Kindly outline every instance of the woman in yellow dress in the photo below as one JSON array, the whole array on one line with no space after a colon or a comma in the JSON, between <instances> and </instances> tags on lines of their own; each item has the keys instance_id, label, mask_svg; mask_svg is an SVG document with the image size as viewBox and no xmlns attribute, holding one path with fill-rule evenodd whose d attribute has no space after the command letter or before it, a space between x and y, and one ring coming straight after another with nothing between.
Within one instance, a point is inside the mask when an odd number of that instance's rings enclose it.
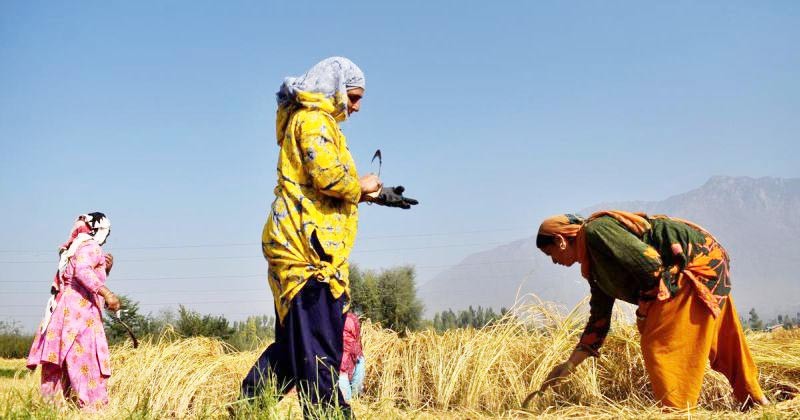
<instances>
[{"instance_id":1,"label":"woman in yellow dress","mask_svg":"<svg viewBox=\"0 0 800 420\"><path fill-rule=\"evenodd\" d=\"M261 393L270 374L275 376L280 393L297 386L305 414L309 415L309 405L328 407L337 405L349 413L349 408L336 384L343 351L342 342L345 314L349 305L349 258L356 235L359 203L368 199L376 204L407 209L418 202L402 195L403 187L383 187L380 179L374 174L359 176L339 124L358 111L365 91L365 77L360 68L345 57L331 57L315 65L303 76L286 78L277 95L276 138L280 148L274 201L262 235L262 251L269 264L268 279L273 295L276 312L275 341L264 352L243 381L242 394L246 397L253 397Z\"/></svg>"}]
</instances>

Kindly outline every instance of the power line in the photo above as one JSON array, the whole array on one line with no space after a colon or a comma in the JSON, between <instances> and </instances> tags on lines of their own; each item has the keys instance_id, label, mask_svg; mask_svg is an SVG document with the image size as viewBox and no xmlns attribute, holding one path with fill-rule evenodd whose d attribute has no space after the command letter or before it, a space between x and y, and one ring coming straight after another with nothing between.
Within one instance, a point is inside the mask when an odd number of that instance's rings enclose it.
<instances>
[{"instance_id":1,"label":"power line","mask_svg":"<svg viewBox=\"0 0 800 420\"><path fill-rule=\"evenodd\" d=\"M522 227L513 227L493 229L429 233L395 234L393 235L378 235L358 237L358 240L388 239L397 238L425 237L446 236L509 231L530 229L531 225ZM262 243L250 242L241 242L239 243L220 243L198 244L165 245L143 246L119 247L108 246L110 251L131 250L168 249L203 248L214 248L237 247L249 246L260 247ZM0 253L57 253L57 249L55 248L44 250L16 250L8 249L0 250Z\"/></svg>"},{"instance_id":2,"label":"power line","mask_svg":"<svg viewBox=\"0 0 800 420\"><path fill-rule=\"evenodd\" d=\"M147 281L174 280L211 279L240 278L262 278L266 277L266 273L261 274L227 275L187 276L132 277L116 278L112 277L110 282ZM530 259L517 259L513 260L496 261L489 263L470 263L452 264L430 265L413 265L414 270L425 269L444 268L451 267L454 269L463 267L480 266L486 266L495 267L500 264L508 264L524 262L530 262ZM52 280L0 280L0 283L15 283L28 284L49 282ZM370 270L361 270L364 271L372 271Z\"/></svg>"},{"instance_id":3,"label":"power line","mask_svg":"<svg viewBox=\"0 0 800 420\"><path fill-rule=\"evenodd\" d=\"M161 302L139 303L138 306L155 306L162 305L160 306L181 305L208 304L219 304L242 303L273 303L273 299L261 299L259 300L238 300L216 301L195 301L173 302ZM43 307L43 305L35 304L19 304L17 305L4 305L4 307L11 308Z\"/></svg>"},{"instance_id":4,"label":"power line","mask_svg":"<svg viewBox=\"0 0 800 420\"><path fill-rule=\"evenodd\" d=\"M152 290L136 291L135 295L170 293L182 293L186 294L199 293L217 293L221 292L234 293L241 293L264 292L270 290L265 284L265 287L256 289L201 289L197 290L187 289L165 290ZM43 295L42 291L29 291L8 291L7 294L22 295ZM118 294L124 294L127 296L124 292Z\"/></svg>"},{"instance_id":5,"label":"power line","mask_svg":"<svg viewBox=\"0 0 800 420\"><path fill-rule=\"evenodd\" d=\"M263 303L265 304L274 302L270 297L265 299L251 300L229 300L195 301L167 302L154 302L138 303L138 306L163 306L186 305L224 304L259 303ZM40 304L16 304L14 305L4 305L4 307L11 308L40 308L44 306ZM460 294L472 293L472 291L460 290L452 290L447 293Z\"/></svg>"},{"instance_id":6,"label":"power line","mask_svg":"<svg viewBox=\"0 0 800 420\"><path fill-rule=\"evenodd\" d=\"M353 254L380 252L409 251L433 249L478 246L487 246L507 244L507 240L500 242L486 242L467 244L449 244L417 247L395 248L370 249L364 250L353 250ZM157 258L124 259L124 263L135 262L172 261L186 261L209 260L247 259L258 258L264 258L261 256L215 256L193 257L179 257ZM49 260L45 261L0 261L0 264L50 264L56 262L55 260Z\"/></svg>"},{"instance_id":7,"label":"power line","mask_svg":"<svg viewBox=\"0 0 800 420\"><path fill-rule=\"evenodd\" d=\"M267 274L256 274L254 275L224 275L202 276L182 276L160 277L138 278L114 278L112 277L110 281L116 283L116 282L141 281L150 281L173 280L213 279L236 278L246 278L265 277ZM0 283L42 283L46 282L49 283L53 280L0 280Z\"/></svg>"},{"instance_id":8,"label":"power line","mask_svg":"<svg viewBox=\"0 0 800 420\"><path fill-rule=\"evenodd\" d=\"M225 275L203 276L185 276L163 277L139 278L112 278L111 283L135 281L135 282L146 281L177 280L212 279L241 278L265 278L267 274L256 274L254 275ZM470 263L449 265L414 266L414 269L427 268L448 267L459 268L471 266L480 266L495 267L499 264L503 264L521 262L527 262L531 260L511 260L494 263ZM49 285L50 280L0 280L0 283L38 284L48 283ZM485 278L495 278L493 275Z\"/></svg>"},{"instance_id":9,"label":"power line","mask_svg":"<svg viewBox=\"0 0 800 420\"><path fill-rule=\"evenodd\" d=\"M250 312L227 312L221 315L226 317L241 316L261 316L265 315L270 317L274 317L274 312L268 313L259 314ZM0 314L0 318L7 318L12 320L23 319L40 319L43 317L40 315L29 314L23 315L6 315Z\"/></svg>"},{"instance_id":10,"label":"power line","mask_svg":"<svg viewBox=\"0 0 800 420\"><path fill-rule=\"evenodd\" d=\"M223 289L200 289L196 290L190 289L156 290L146 290L133 292L137 295L146 294L173 293L194 293L217 292L223 292L227 293L236 292L253 292L266 291L270 290L265 282L265 287L256 289L233 289L229 288ZM16 291L5 291L5 293L10 294L22 295L27 294L38 295L42 295L42 291L18 290ZM506 274L501 274L499 275L485 275L480 277L483 279L496 279L517 278L520 276L514 276ZM146 279L149 280L161 280L158 278ZM219 278L223 278L226 276L222 276ZM526 273L523 277L528 275Z\"/></svg>"}]
</instances>

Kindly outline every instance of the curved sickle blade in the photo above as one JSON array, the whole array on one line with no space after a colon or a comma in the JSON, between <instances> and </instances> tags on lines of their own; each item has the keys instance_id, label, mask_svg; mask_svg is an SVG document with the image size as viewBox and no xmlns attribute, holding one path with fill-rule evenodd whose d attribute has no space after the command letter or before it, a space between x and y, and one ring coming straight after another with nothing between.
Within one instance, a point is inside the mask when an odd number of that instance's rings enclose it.
<instances>
[{"instance_id":1,"label":"curved sickle blade","mask_svg":"<svg viewBox=\"0 0 800 420\"><path fill-rule=\"evenodd\" d=\"M125 322L121 320L119 312L117 312L112 318L123 326L132 340L134 349L138 348L138 341L132 330Z\"/></svg>"},{"instance_id":2,"label":"curved sickle blade","mask_svg":"<svg viewBox=\"0 0 800 420\"><path fill-rule=\"evenodd\" d=\"M543 394L543 391L540 389L529 394L524 401L521 407L525 410L529 410L530 406L532 402Z\"/></svg>"},{"instance_id":3,"label":"curved sickle blade","mask_svg":"<svg viewBox=\"0 0 800 420\"><path fill-rule=\"evenodd\" d=\"M380 176L382 164L382 154L380 149L377 149L373 156L370 163L374 163L375 159L377 158L379 162L378 174L379 178Z\"/></svg>"}]
</instances>

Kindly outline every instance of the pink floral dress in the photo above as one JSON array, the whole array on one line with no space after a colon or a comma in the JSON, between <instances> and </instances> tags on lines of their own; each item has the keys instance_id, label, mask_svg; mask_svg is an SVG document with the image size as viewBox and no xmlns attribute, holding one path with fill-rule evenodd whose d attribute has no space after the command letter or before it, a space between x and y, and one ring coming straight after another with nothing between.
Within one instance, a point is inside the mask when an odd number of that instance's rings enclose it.
<instances>
[{"instance_id":1,"label":"pink floral dress","mask_svg":"<svg viewBox=\"0 0 800 420\"><path fill-rule=\"evenodd\" d=\"M60 391L68 398L74 398L81 408L98 409L108 403L106 382L111 373L108 345L103 326L101 312L104 302L97 292L106 280L104 252L95 240L89 240L79 247L69 262L61 279L60 291L56 298L57 305L44 332L38 329L27 362L28 368L33 369L41 363L42 369L41 392L47 398L54 398Z\"/></svg>"}]
</instances>

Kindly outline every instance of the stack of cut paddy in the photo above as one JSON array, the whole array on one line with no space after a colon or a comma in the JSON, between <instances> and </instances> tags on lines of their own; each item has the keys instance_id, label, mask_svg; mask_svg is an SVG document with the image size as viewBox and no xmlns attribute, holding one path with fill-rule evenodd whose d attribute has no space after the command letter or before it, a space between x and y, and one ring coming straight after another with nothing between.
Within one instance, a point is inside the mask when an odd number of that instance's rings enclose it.
<instances>
[{"instance_id":1,"label":"stack of cut paddy","mask_svg":"<svg viewBox=\"0 0 800 420\"><path fill-rule=\"evenodd\" d=\"M552 367L566 358L576 344L586 319L586 302L569 313L547 303L538 302L519 306L500 321L480 329L456 329L440 334L430 330L400 334L365 322L362 327L367 374L365 395L353 404L357 416L407 417L410 412L419 417L492 417L525 415L518 408L528 393L538 388ZM167 333L158 340L144 340L137 350L125 344L112 349L113 373L110 383L111 404L102 416L110 418L134 416L152 418L224 418L228 416L227 408L238 396L240 382L260 352L237 352L219 340L211 338L180 338ZM658 417L662 414L652 398L641 356L636 329L623 315L615 319L600 359L589 359L555 390L549 391L533 402L531 413L543 416L592 416L620 418ZM747 333L747 338L761 373L761 382L771 400L787 400L800 391L800 329L770 333ZM702 417L737 416L737 406L732 398L730 387L721 375L711 371L706 377L700 403L702 408L691 413ZM37 412L38 378L20 378L15 392L0 396L13 408L16 404L28 404L32 417L46 417ZM752 417L800 418L800 403L793 400L747 414ZM292 417L300 415L296 397L280 402L280 412ZM67 417L80 417L80 412L72 410Z\"/></svg>"}]
</instances>

